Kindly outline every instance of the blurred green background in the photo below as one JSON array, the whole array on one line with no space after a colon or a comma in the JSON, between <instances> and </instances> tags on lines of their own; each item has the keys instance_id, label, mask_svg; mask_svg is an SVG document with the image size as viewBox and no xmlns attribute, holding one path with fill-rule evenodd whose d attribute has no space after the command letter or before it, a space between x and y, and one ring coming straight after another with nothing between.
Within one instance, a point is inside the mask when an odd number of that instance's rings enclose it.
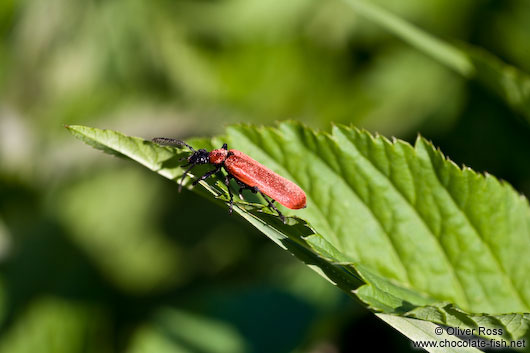
<instances>
[{"instance_id":1,"label":"blurred green background","mask_svg":"<svg viewBox=\"0 0 530 353\"><path fill-rule=\"evenodd\" d=\"M362 18L339 0L251 0L151 1L129 0L1 0L0 11L0 352L306 352L323 353L348 352L366 343L377 344L381 349L411 351L409 342L362 307L235 216L188 191L178 194L174 184L131 162L105 156L70 137L62 124L79 124L113 129L144 138L207 136L221 133L227 124L239 122L270 124L275 120L296 119L316 128L329 129L330 122L350 123L368 130L413 141L418 132L430 139L454 161L505 179L524 195L530 195L530 128L526 121L478 83L469 82ZM530 4L527 0L481 1L377 0L380 5L435 35L481 46L511 64L530 72Z\"/></svg>"}]
</instances>

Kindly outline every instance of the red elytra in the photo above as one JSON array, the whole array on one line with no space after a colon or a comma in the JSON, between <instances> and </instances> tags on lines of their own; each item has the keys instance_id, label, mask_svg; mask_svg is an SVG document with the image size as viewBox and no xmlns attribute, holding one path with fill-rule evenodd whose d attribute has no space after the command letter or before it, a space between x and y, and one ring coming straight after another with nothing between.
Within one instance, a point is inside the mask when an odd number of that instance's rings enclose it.
<instances>
[{"instance_id":1,"label":"red elytra","mask_svg":"<svg viewBox=\"0 0 530 353\"><path fill-rule=\"evenodd\" d=\"M220 164L224 163L226 170L241 182L251 187L256 187L264 194L286 207L292 209L300 209L306 207L306 197L305 193L299 186L287 179L279 175L242 152L234 149L227 150L222 148L211 151L209 157L210 163L215 164Z\"/></svg>"}]
</instances>

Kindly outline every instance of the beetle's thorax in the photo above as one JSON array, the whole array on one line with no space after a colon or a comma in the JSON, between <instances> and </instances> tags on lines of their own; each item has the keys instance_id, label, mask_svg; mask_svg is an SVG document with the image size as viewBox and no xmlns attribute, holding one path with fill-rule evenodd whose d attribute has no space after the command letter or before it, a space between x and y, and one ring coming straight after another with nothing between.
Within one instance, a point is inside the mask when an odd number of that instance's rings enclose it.
<instances>
[{"instance_id":1,"label":"beetle's thorax","mask_svg":"<svg viewBox=\"0 0 530 353\"><path fill-rule=\"evenodd\" d=\"M220 149L212 150L209 155L209 162L213 164L219 164L223 163L226 159L228 154L228 150L222 148Z\"/></svg>"}]
</instances>

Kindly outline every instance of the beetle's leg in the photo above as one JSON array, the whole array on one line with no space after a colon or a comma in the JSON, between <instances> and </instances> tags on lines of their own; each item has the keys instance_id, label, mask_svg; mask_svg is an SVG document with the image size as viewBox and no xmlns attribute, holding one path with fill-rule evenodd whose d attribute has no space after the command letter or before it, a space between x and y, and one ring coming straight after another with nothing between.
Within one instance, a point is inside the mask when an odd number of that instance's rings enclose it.
<instances>
[{"instance_id":1,"label":"beetle's leg","mask_svg":"<svg viewBox=\"0 0 530 353\"><path fill-rule=\"evenodd\" d=\"M225 184L227 187L230 199L229 210L229 214L232 214L233 206L233 195L230 186L230 180L234 177L230 174L227 174L225 178Z\"/></svg>"},{"instance_id":2,"label":"beetle's leg","mask_svg":"<svg viewBox=\"0 0 530 353\"><path fill-rule=\"evenodd\" d=\"M272 200L272 203L271 200L269 198L258 189L256 187L257 193L258 191L267 202L269 208L275 210L282 221L284 223L286 222L285 218L283 215L273 204L275 200Z\"/></svg>"},{"instance_id":3,"label":"beetle's leg","mask_svg":"<svg viewBox=\"0 0 530 353\"><path fill-rule=\"evenodd\" d=\"M267 202L270 209L272 209L277 212L279 216L283 223L285 223L285 218L283 215L274 205L275 200L274 199L270 199L257 188L259 187L253 186L253 187L246 184L240 181L236 178L234 178L240 187L239 192L239 196L242 200L243 199L242 195L242 191L247 189L252 191L250 192L254 193L258 193L259 192Z\"/></svg>"},{"instance_id":4,"label":"beetle's leg","mask_svg":"<svg viewBox=\"0 0 530 353\"><path fill-rule=\"evenodd\" d=\"M248 186L248 185L243 183L239 181L238 180L238 184L240 185L239 193L239 197L244 200L242 193L242 191L246 190L250 190L251 192L255 194L258 192L258 188L254 186L255 187Z\"/></svg>"},{"instance_id":5,"label":"beetle's leg","mask_svg":"<svg viewBox=\"0 0 530 353\"><path fill-rule=\"evenodd\" d=\"M257 193L254 191L254 187L251 187L245 184L240 184L238 183L240 186L238 193L240 199L244 200L244 198L242 192L242 191L246 190L250 190L254 193Z\"/></svg>"},{"instance_id":6,"label":"beetle's leg","mask_svg":"<svg viewBox=\"0 0 530 353\"><path fill-rule=\"evenodd\" d=\"M196 164L192 164L183 174L181 179L179 183L178 191L181 192L183 184L184 181L187 174L195 165ZM187 166L186 164L185 166Z\"/></svg>"},{"instance_id":7,"label":"beetle's leg","mask_svg":"<svg viewBox=\"0 0 530 353\"><path fill-rule=\"evenodd\" d=\"M194 181L192 185L196 186L199 182L204 180L208 178L212 175L220 171L221 167L221 165L218 166L214 168L216 169L210 170L210 171L206 173L198 179Z\"/></svg>"},{"instance_id":8,"label":"beetle's leg","mask_svg":"<svg viewBox=\"0 0 530 353\"><path fill-rule=\"evenodd\" d=\"M251 187L237 179L238 178L234 178L239 186L238 195L241 200L245 200L244 199L242 192L243 191L247 189L252 189L252 187Z\"/></svg>"}]
</instances>

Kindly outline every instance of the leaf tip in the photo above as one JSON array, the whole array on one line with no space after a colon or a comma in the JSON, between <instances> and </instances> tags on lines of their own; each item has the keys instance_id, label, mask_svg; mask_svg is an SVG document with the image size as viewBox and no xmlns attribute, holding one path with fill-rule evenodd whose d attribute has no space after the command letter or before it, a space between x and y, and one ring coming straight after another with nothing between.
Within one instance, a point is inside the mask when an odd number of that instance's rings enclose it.
<instances>
[{"instance_id":1,"label":"leaf tip","mask_svg":"<svg viewBox=\"0 0 530 353\"><path fill-rule=\"evenodd\" d=\"M420 144L424 142L424 140L426 140L422 135L422 134L418 132L415 140L415 145L416 145Z\"/></svg>"}]
</instances>

